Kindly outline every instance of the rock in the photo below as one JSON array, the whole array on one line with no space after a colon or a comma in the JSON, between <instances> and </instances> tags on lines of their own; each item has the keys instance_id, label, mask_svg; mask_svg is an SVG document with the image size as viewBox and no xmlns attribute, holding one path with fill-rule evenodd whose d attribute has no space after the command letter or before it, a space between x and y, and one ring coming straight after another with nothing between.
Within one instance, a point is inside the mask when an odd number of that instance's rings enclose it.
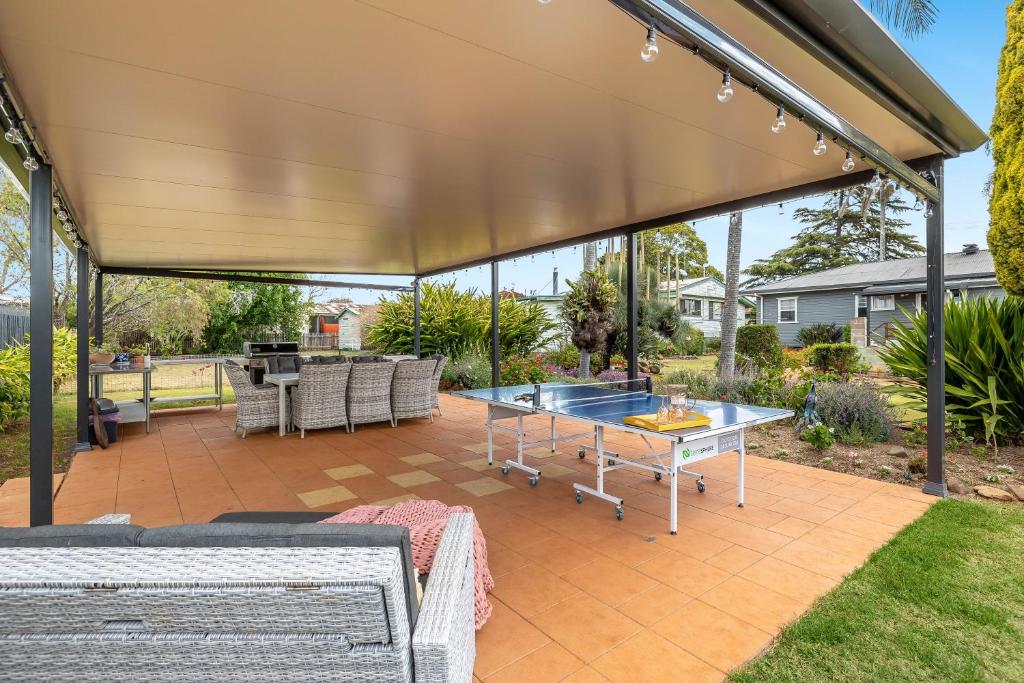
<instances>
[{"instance_id":1,"label":"rock","mask_svg":"<svg viewBox=\"0 0 1024 683\"><path fill-rule=\"evenodd\" d=\"M886 453L890 456L897 457L902 457L904 458L909 456L909 452L904 447L900 446L891 446Z\"/></svg>"},{"instance_id":2,"label":"rock","mask_svg":"<svg viewBox=\"0 0 1024 683\"><path fill-rule=\"evenodd\" d=\"M960 480L953 479L951 480L947 480L947 488L950 492L961 495L969 494L970 488Z\"/></svg>"},{"instance_id":3,"label":"rock","mask_svg":"<svg viewBox=\"0 0 1024 683\"><path fill-rule=\"evenodd\" d=\"M1024 485L1014 484L1009 484L1007 487L1012 494L1019 500L1024 503Z\"/></svg>"},{"instance_id":4,"label":"rock","mask_svg":"<svg viewBox=\"0 0 1024 683\"><path fill-rule=\"evenodd\" d=\"M992 486L981 485L973 487L974 492L981 497L992 500L1007 502L1011 502L1016 500L1013 494L1007 491Z\"/></svg>"}]
</instances>

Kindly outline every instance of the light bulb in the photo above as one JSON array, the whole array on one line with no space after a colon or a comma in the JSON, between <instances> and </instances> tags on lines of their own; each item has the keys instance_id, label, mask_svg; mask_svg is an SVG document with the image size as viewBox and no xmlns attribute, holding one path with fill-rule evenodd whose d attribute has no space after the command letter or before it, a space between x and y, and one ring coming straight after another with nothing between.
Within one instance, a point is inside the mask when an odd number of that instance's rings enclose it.
<instances>
[{"instance_id":1,"label":"light bulb","mask_svg":"<svg viewBox=\"0 0 1024 683\"><path fill-rule=\"evenodd\" d=\"M649 63L654 61L657 57L659 53L659 48L657 44L657 39L655 30L653 26L648 29L646 41L641 51L641 57L644 62Z\"/></svg>"},{"instance_id":2,"label":"light bulb","mask_svg":"<svg viewBox=\"0 0 1024 683\"><path fill-rule=\"evenodd\" d=\"M933 214L933 207L930 201L926 205L925 211L924 212L924 216L929 219Z\"/></svg>"},{"instance_id":3,"label":"light bulb","mask_svg":"<svg viewBox=\"0 0 1024 683\"><path fill-rule=\"evenodd\" d=\"M28 156L23 162L23 167L30 171L34 171L38 170L40 166L38 162L34 156Z\"/></svg>"},{"instance_id":4,"label":"light bulb","mask_svg":"<svg viewBox=\"0 0 1024 683\"><path fill-rule=\"evenodd\" d=\"M62 226L65 232L70 235L74 230L73 224L69 223L71 222L67 222L62 224Z\"/></svg>"},{"instance_id":5,"label":"light bulb","mask_svg":"<svg viewBox=\"0 0 1024 683\"><path fill-rule=\"evenodd\" d=\"M777 134L784 130L786 126L784 111L782 107L777 108L777 115L771 127L772 133Z\"/></svg>"},{"instance_id":6,"label":"light bulb","mask_svg":"<svg viewBox=\"0 0 1024 683\"><path fill-rule=\"evenodd\" d=\"M56 216L58 220L62 222L66 222L68 218L67 212L62 209L57 211Z\"/></svg>"},{"instance_id":7,"label":"light bulb","mask_svg":"<svg viewBox=\"0 0 1024 683\"><path fill-rule=\"evenodd\" d=\"M545 5L550 3L552 1L550 0L538 0L539 4Z\"/></svg>"},{"instance_id":8,"label":"light bulb","mask_svg":"<svg viewBox=\"0 0 1024 683\"><path fill-rule=\"evenodd\" d=\"M782 216L784 213L783 204L779 202L778 209L778 215Z\"/></svg>"},{"instance_id":9,"label":"light bulb","mask_svg":"<svg viewBox=\"0 0 1024 683\"><path fill-rule=\"evenodd\" d=\"M921 197L917 194L914 205L913 210L918 211L922 210L923 206L923 201Z\"/></svg>"},{"instance_id":10,"label":"light bulb","mask_svg":"<svg viewBox=\"0 0 1024 683\"><path fill-rule=\"evenodd\" d=\"M733 89L731 86L731 76L728 68L725 69L722 80L722 85L717 94L718 101L724 103L729 101L733 94Z\"/></svg>"},{"instance_id":11,"label":"light bulb","mask_svg":"<svg viewBox=\"0 0 1024 683\"><path fill-rule=\"evenodd\" d=\"M819 132L817 135L816 142L813 148L813 152L815 156L820 156L826 153L827 148L824 139L823 133Z\"/></svg>"},{"instance_id":12,"label":"light bulb","mask_svg":"<svg viewBox=\"0 0 1024 683\"><path fill-rule=\"evenodd\" d=\"M852 155L848 150L845 159L841 167L843 172L849 172L854 169L855 163Z\"/></svg>"},{"instance_id":13,"label":"light bulb","mask_svg":"<svg viewBox=\"0 0 1024 683\"><path fill-rule=\"evenodd\" d=\"M16 125L12 124L10 128L5 132L4 137L7 142L15 145L22 144L24 140L24 138L21 132Z\"/></svg>"}]
</instances>

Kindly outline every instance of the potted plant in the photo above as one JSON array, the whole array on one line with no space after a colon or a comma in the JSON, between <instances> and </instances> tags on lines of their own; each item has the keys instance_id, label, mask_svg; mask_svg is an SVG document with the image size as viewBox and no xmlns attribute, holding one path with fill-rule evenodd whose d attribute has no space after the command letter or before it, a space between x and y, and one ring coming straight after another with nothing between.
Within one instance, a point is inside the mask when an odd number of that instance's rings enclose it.
<instances>
[{"instance_id":1,"label":"potted plant","mask_svg":"<svg viewBox=\"0 0 1024 683\"><path fill-rule=\"evenodd\" d=\"M108 345L99 345L91 344L90 349L89 360L90 364L101 365L108 365L113 362L119 349Z\"/></svg>"},{"instance_id":2,"label":"potted plant","mask_svg":"<svg viewBox=\"0 0 1024 683\"><path fill-rule=\"evenodd\" d=\"M132 347L127 350L131 357L131 362L136 365L143 365L147 363L148 348L141 347Z\"/></svg>"}]
</instances>

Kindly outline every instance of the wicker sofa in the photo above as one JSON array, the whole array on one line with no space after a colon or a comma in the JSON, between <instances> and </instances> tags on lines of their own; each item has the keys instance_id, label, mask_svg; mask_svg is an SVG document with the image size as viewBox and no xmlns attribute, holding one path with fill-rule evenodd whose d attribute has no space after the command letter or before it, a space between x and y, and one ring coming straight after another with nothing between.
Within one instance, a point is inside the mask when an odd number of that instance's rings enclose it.
<instances>
[{"instance_id":1,"label":"wicker sofa","mask_svg":"<svg viewBox=\"0 0 1024 683\"><path fill-rule=\"evenodd\" d=\"M446 526L419 606L408 534L403 527L311 524L330 513L231 513L208 524L145 529L129 524L72 525L0 530L0 631L1 679L27 682L184 681L431 681L471 681L475 654L473 592L473 515L454 514Z\"/></svg>"}]
</instances>

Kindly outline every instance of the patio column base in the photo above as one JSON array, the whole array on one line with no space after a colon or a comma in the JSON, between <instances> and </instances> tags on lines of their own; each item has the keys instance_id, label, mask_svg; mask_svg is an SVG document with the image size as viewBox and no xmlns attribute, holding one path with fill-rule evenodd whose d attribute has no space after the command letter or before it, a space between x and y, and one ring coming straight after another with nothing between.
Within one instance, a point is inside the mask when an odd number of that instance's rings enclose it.
<instances>
[{"instance_id":1,"label":"patio column base","mask_svg":"<svg viewBox=\"0 0 1024 683\"><path fill-rule=\"evenodd\" d=\"M927 481L922 488L922 491L926 494L937 496L943 498L948 497L948 490L945 482L938 483Z\"/></svg>"},{"instance_id":2,"label":"patio column base","mask_svg":"<svg viewBox=\"0 0 1024 683\"><path fill-rule=\"evenodd\" d=\"M78 442L73 446L72 451L74 453L92 451L92 445L88 442Z\"/></svg>"}]
</instances>

